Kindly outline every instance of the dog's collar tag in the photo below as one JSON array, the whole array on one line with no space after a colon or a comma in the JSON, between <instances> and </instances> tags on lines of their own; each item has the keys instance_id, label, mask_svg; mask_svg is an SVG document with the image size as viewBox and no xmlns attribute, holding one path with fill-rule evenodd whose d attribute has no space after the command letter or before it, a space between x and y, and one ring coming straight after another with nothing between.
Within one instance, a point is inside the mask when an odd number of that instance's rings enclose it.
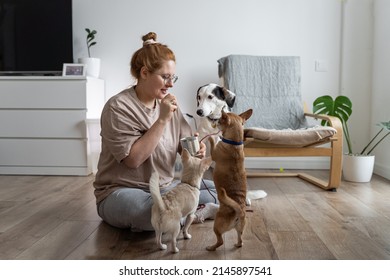
<instances>
[{"instance_id":1,"label":"dog's collar tag","mask_svg":"<svg viewBox=\"0 0 390 280\"><path fill-rule=\"evenodd\" d=\"M239 145L243 145L245 143L242 141L238 142L231 140L221 137L220 137L222 142L232 145L239 146Z\"/></svg>"}]
</instances>

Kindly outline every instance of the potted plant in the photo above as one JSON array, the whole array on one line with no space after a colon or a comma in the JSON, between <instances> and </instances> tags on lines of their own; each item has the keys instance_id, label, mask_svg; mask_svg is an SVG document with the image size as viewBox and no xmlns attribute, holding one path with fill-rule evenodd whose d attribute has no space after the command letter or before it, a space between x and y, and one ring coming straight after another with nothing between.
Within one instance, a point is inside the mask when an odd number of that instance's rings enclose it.
<instances>
[{"instance_id":1,"label":"potted plant","mask_svg":"<svg viewBox=\"0 0 390 280\"><path fill-rule=\"evenodd\" d=\"M95 45L97 44L97 42L93 40L95 40L95 36L97 33L96 29L91 31L89 28L86 28L85 30L87 33L86 41L88 52L88 57L91 57L90 52L90 48Z\"/></svg>"},{"instance_id":2,"label":"potted plant","mask_svg":"<svg viewBox=\"0 0 390 280\"><path fill-rule=\"evenodd\" d=\"M79 63L86 64L87 66L86 70L87 76L98 78L100 73L100 58L91 57L91 47L97 44L95 40L95 36L98 32L96 30L92 30L88 28L85 28L86 33L87 31L86 42L88 54L88 57L83 58L79 58Z\"/></svg>"},{"instance_id":3,"label":"potted plant","mask_svg":"<svg viewBox=\"0 0 390 280\"><path fill-rule=\"evenodd\" d=\"M381 128L377 134L373 137L360 153L354 153L352 147L352 143L348 128L347 122L352 113L352 102L347 96L339 96L334 99L329 95L325 95L317 98L313 103L313 112L319 114L325 114L337 117L342 121L344 137L347 143L348 153L344 154L343 161L343 175L345 180L356 182L369 182L372 176L375 160L375 156L371 154L376 147L390 134L390 121L386 122L381 122L377 125ZM326 121L321 124L326 126Z\"/></svg>"}]
</instances>

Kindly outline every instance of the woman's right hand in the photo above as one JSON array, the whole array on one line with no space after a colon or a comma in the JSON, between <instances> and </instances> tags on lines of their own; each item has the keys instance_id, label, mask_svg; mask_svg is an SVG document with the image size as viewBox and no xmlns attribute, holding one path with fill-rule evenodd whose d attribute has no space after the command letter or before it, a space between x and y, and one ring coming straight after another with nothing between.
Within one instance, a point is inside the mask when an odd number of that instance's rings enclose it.
<instances>
[{"instance_id":1,"label":"woman's right hand","mask_svg":"<svg viewBox=\"0 0 390 280\"><path fill-rule=\"evenodd\" d=\"M160 114L158 119L149 130L133 144L129 154L123 161L130 168L137 168L153 153L164 130L166 125L172 118L174 113L177 109L176 97L172 94L168 94L160 101Z\"/></svg>"},{"instance_id":2,"label":"woman's right hand","mask_svg":"<svg viewBox=\"0 0 390 280\"><path fill-rule=\"evenodd\" d=\"M161 111L160 109L160 114L159 118L162 122L166 123L170 121L173 115L173 114L177 109L177 101L175 96L171 94L168 93L161 101L160 105Z\"/></svg>"}]
</instances>

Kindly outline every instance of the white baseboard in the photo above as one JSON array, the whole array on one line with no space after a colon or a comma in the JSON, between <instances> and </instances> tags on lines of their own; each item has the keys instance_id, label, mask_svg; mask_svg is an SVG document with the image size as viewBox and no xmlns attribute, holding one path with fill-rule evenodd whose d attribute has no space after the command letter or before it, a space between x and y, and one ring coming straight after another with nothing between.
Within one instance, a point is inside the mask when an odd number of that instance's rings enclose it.
<instances>
[{"instance_id":1,"label":"white baseboard","mask_svg":"<svg viewBox=\"0 0 390 280\"><path fill-rule=\"evenodd\" d=\"M374 168L374 174L380 175L381 176L389 180L390 180L390 168L389 166L385 166L381 164L377 163L375 163Z\"/></svg>"},{"instance_id":2,"label":"white baseboard","mask_svg":"<svg viewBox=\"0 0 390 280\"><path fill-rule=\"evenodd\" d=\"M279 168L288 169L329 169L330 167L329 158L323 157L275 157L269 158L251 157L249 158L245 158L245 167L248 169L281 169Z\"/></svg>"},{"instance_id":3,"label":"white baseboard","mask_svg":"<svg viewBox=\"0 0 390 280\"><path fill-rule=\"evenodd\" d=\"M322 169L329 170L330 166L329 159L325 157L301 157L289 158L283 157L261 158L254 157L252 158L245 158L245 167L248 169L281 169L279 168L288 169ZM390 180L390 167L381 164L375 163L374 169L374 173L387 179Z\"/></svg>"},{"instance_id":4,"label":"white baseboard","mask_svg":"<svg viewBox=\"0 0 390 280\"><path fill-rule=\"evenodd\" d=\"M60 167L38 166L0 166L0 175L46 175L69 176L89 176L92 172L90 167Z\"/></svg>"}]
</instances>

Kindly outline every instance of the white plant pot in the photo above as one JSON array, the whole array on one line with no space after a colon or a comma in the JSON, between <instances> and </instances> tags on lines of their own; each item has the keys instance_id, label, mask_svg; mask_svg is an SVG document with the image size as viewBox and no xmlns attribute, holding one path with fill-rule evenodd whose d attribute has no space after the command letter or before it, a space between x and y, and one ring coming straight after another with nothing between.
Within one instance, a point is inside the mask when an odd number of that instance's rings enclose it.
<instances>
[{"instance_id":1,"label":"white plant pot","mask_svg":"<svg viewBox=\"0 0 390 280\"><path fill-rule=\"evenodd\" d=\"M99 78L100 72L100 58L91 58L87 57L89 58L79 58L78 61L79 63L87 65L86 66L86 76L97 78Z\"/></svg>"},{"instance_id":2,"label":"white plant pot","mask_svg":"<svg viewBox=\"0 0 390 280\"><path fill-rule=\"evenodd\" d=\"M371 180L374 168L375 156L373 155L366 156L362 155L349 155L345 154L343 157L343 178L348 181L355 182L368 182Z\"/></svg>"}]
</instances>

